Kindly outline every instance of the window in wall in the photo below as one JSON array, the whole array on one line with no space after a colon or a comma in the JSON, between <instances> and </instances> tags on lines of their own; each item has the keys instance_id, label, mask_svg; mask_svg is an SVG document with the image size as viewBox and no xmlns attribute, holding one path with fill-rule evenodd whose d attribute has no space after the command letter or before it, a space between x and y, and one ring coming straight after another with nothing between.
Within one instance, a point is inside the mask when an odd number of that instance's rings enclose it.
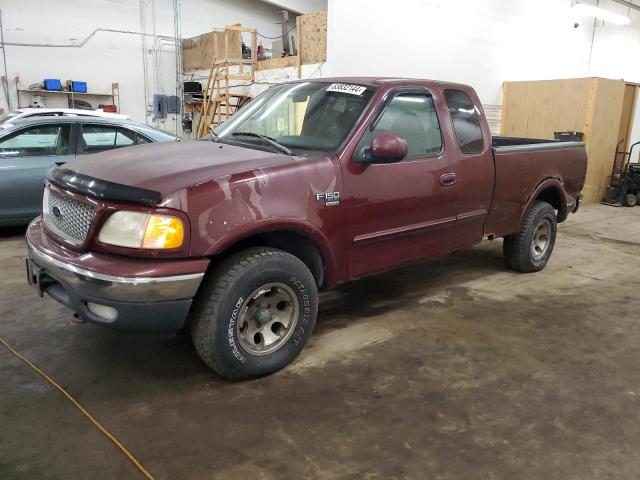
<instances>
[{"instance_id":1,"label":"window in wall","mask_svg":"<svg viewBox=\"0 0 640 480\"><path fill-rule=\"evenodd\" d=\"M69 151L70 125L42 125L28 128L20 131L5 139L0 142L0 158L5 157L27 157L38 156L67 155Z\"/></svg>"},{"instance_id":2,"label":"window in wall","mask_svg":"<svg viewBox=\"0 0 640 480\"><path fill-rule=\"evenodd\" d=\"M474 154L481 153L484 147L484 142L478 112L475 106L467 94L458 90L445 90L445 97L454 127L457 142L462 152L466 154Z\"/></svg>"}]
</instances>

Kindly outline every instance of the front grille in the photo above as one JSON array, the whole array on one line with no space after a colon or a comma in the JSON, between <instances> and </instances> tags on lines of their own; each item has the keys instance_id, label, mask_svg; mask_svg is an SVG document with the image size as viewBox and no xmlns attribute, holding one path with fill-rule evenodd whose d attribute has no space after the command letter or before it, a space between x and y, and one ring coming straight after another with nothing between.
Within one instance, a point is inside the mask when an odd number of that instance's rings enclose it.
<instances>
[{"instance_id":1,"label":"front grille","mask_svg":"<svg viewBox=\"0 0 640 480\"><path fill-rule=\"evenodd\" d=\"M43 201L43 217L45 225L56 234L68 241L75 244L79 244L84 242L86 238L94 216L94 207L74 200L62 195L47 187L45 189Z\"/></svg>"}]
</instances>

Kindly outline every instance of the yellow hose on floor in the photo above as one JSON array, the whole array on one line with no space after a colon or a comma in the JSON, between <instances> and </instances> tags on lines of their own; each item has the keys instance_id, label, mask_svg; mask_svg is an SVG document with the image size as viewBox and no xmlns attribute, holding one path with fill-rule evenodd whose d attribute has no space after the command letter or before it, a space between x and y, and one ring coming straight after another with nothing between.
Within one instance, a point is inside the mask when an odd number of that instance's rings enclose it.
<instances>
[{"instance_id":1,"label":"yellow hose on floor","mask_svg":"<svg viewBox=\"0 0 640 480\"><path fill-rule=\"evenodd\" d=\"M139 470L147 479L154 480L154 478L130 452L125 448L123 444L119 441L104 427L77 401L61 386L51 378L43 371L22 355L13 348L0 336L0 342L13 354L30 367L41 376L49 383L58 390L76 407L110 440L116 445Z\"/></svg>"}]
</instances>

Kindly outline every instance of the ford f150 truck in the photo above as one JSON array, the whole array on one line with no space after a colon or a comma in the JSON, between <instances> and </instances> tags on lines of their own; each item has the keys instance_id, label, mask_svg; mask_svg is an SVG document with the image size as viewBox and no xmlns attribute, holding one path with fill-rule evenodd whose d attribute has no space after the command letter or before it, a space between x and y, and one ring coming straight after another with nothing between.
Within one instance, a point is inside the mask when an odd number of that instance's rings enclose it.
<instances>
[{"instance_id":1,"label":"ford f150 truck","mask_svg":"<svg viewBox=\"0 0 640 480\"><path fill-rule=\"evenodd\" d=\"M101 153L51 170L46 180L42 215L31 223L26 234L28 249L27 269L30 283L92 323L136 331L176 331L188 325L197 351L205 363L224 377L238 379L269 374L290 363L309 339L316 320L319 290L415 261L468 248L486 238L504 237L504 256L509 267L522 273L543 270L553 250L558 224L578 209L588 160L582 143L491 136L477 93L468 86L444 82L385 78L335 78L298 81L271 87L210 133L208 140L155 144Z\"/></svg>"}]
</instances>

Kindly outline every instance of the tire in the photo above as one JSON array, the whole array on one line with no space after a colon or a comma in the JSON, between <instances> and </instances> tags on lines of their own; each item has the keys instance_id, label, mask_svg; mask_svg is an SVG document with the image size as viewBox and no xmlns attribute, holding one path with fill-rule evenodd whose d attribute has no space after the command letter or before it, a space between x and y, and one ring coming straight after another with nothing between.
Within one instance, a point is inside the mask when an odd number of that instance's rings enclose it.
<instances>
[{"instance_id":1,"label":"tire","mask_svg":"<svg viewBox=\"0 0 640 480\"><path fill-rule=\"evenodd\" d=\"M544 269L553 251L557 232L557 222L556 213L552 206L546 202L536 201L531 206L525 215L523 222L519 231L504 238L503 253L507 266L514 270L525 273L534 272ZM542 241L546 236L546 242Z\"/></svg>"},{"instance_id":2,"label":"tire","mask_svg":"<svg viewBox=\"0 0 640 480\"><path fill-rule=\"evenodd\" d=\"M192 340L199 355L210 368L227 379L236 380L262 376L275 372L290 363L300 352L311 335L315 324L318 306L318 293L314 277L304 263L293 255L274 248L259 247L241 251L231 256L207 276L199 291L190 315Z\"/></svg>"},{"instance_id":3,"label":"tire","mask_svg":"<svg viewBox=\"0 0 640 480\"><path fill-rule=\"evenodd\" d=\"M631 207L635 207L638 201L638 198L633 193L629 193L625 195L624 194L623 201L624 206Z\"/></svg>"}]
</instances>

